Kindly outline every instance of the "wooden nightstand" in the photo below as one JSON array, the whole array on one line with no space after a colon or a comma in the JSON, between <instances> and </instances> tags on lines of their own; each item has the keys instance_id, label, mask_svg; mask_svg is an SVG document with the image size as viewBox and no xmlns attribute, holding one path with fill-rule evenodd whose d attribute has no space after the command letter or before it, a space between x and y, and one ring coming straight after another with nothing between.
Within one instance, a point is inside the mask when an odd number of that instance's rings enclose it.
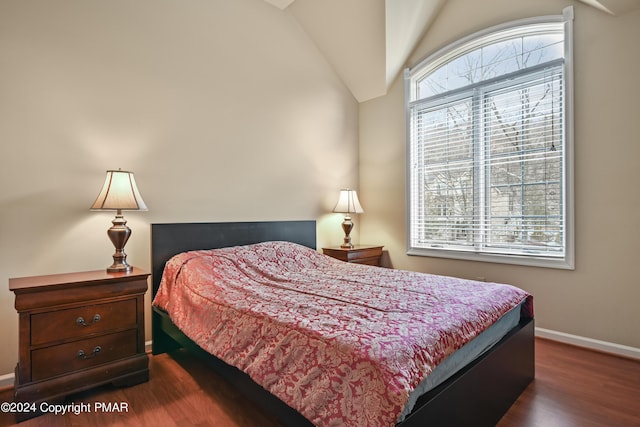
<instances>
[{"instance_id":1,"label":"wooden nightstand","mask_svg":"<svg viewBox=\"0 0 640 427\"><path fill-rule=\"evenodd\" d=\"M382 250L383 246L354 245L354 247L350 249L338 247L328 248L323 248L323 253L334 258L347 262L364 264L377 266L381 265Z\"/></svg>"},{"instance_id":2,"label":"wooden nightstand","mask_svg":"<svg viewBox=\"0 0 640 427\"><path fill-rule=\"evenodd\" d=\"M15 293L15 307L19 314L19 359L15 374L15 401L34 403L37 408L41 402L51 403L62 400L66 395L107 383L122 386L131 385L146 381L149 377L148 362L144 340L144 298L149 274L135 267L130 273L109 273L105 270L9 279L9 289ZM18 420L33 417L39 413L17 413Z\"/></svg>"}]
</instances>

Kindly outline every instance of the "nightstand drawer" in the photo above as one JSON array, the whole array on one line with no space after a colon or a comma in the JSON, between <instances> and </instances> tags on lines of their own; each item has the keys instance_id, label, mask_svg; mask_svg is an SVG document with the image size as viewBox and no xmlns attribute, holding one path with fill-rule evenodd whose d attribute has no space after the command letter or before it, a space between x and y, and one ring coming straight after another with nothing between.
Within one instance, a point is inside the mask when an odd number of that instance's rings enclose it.
<instances>
[{"instance_id":1,"label":"nightstand drawer","mask_svg":"<svg viewBox=\"0 0 640 427\"><path fill-rule=\"evenodd\" d=\"M31 327L32 333L31 346L39 346L51 342L57 342L69 339L84 337L91 334L102 333L107 331L122 330L136 327L137 323L136 312L136 299L127 300L109 303L98 304L31 315Z\"/></svg>"},{"instance_id":2,"label":"nightstand drawer","mask_svg":"<svg viewBox=\"0 0 640 427\"><path fill-rule=\"evenodd\" d=\"M137 330L133 330L112 334L45 348L32 351L31 355L32 371L32 380L37 381L63 374L91 367L116 360L135 355L137 351Z\"/></svg>"},{"instance_id":3,"label":"nightstand drawer","mask_svg":"<svg viewBox=\"0 0 640 427\"><path fill-rule=\"evenodd\" d=\"M359 250L347 252L346 257L346 262L359 263L364 263L369 264L373 262L376 266L381 255L381 248L373 248L375 249L363 250Z\"/></svg>"}]
</instances>

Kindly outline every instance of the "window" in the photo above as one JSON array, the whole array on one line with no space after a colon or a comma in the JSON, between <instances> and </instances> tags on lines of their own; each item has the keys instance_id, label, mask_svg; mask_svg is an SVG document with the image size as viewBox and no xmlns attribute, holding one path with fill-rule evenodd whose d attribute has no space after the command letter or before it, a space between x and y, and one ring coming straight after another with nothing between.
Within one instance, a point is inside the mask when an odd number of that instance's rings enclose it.
<instances>
[{"instance_id":1,"label":"window","mask_svg":"<svg viewBox=\"0 0 640 427\"><path fill-rule=\"evenodd\" d=\"M571 34L572 8L566 8L563 15L525 20L489 29L466 38L438 52L406 72L407 116L407 168L408 254L425 255L573 269L572 98Z\"/></svg>"}]
</instances>

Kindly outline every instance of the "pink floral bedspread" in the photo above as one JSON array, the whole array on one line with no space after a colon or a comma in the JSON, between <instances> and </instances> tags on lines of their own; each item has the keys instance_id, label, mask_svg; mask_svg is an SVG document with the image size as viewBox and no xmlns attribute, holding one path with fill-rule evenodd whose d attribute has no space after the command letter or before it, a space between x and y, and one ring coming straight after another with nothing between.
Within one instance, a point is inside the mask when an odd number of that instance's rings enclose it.
<instances>
[{"instance_id":1,"label":"pink floral bedspread","mask_svg":"<svg viewBox=\"0 0 640 427\"><path fill-rule=\"evenodd\" d=\"M411 392L442 360L479 334L504 314L526 300L523 308L532 318L532 302L527 293L515 287L348 263L336 260L305 247L286 242L268 242L254 245L181 253L167 262L159 291L153 303L168 312L173 322L189 337L207 351L250 375L252 379L298 411L317 426L394 426Z\"/></svg>"}]
</instances>

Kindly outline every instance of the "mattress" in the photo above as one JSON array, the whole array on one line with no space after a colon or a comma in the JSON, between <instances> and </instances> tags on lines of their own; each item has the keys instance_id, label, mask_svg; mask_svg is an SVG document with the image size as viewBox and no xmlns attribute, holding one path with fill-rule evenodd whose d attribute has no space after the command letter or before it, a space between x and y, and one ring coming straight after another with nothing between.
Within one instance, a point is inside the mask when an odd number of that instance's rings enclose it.
<instances>
[{"instance_id":1,"label":"mattress","mask_svg":"<svg viewBox=\"0 0 640 427\"><path fill-rule=\"evenodd\" d=\"M523 308L522 303L505 314L492 325L472 340L446 358L438 365L434 369L412 392L409 396L407 403L400 416L398 422L403 421L406 416L410 414L419 398L426 393L441 384L459 371L467 365L490 349L497 343L511 330L519 324Z\"/></svg>"},{"instance_id":2,"label":"mattress","mask_svg":"<svg viewBox=\"0 0 640 427\"><path fill-rule=\"evenodd\" d=\"M532 310L531 295L513 286L469 281L448 277L344 263L305 247L285 242L267 242L261 244L179 254L168 261L154 305L168 312L174 324L203 349L247 373L254 380L318 426L345 425L394 425L415 402L414 395L447 377L457 365L467 363L451 356L458 350L476 348L471 342L502 319L519 319L519 310ZM474 358L488 346L484 345L478 350L468 351L467 358ZM493 335L488 342L500 340Z\"/></svg>"}]
</instances>

